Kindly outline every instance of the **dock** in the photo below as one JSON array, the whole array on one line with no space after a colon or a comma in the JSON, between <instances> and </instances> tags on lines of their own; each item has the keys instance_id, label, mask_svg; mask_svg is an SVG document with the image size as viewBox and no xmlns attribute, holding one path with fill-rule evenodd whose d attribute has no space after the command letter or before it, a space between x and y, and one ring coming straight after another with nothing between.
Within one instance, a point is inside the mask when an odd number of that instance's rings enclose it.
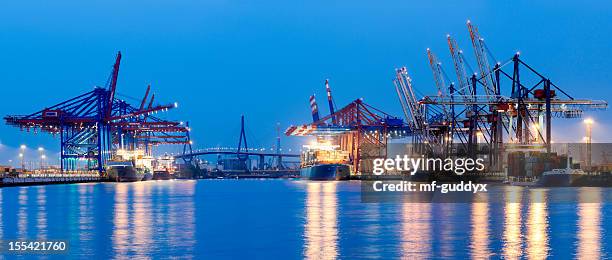
<instances>
[{"instance_id":1,"label":"dock","mask_svg":"<svg viewBox=\"0 0 612 260\"><path fill-rule=\"evenodd\" d=\"M106 179L99 174L95 173L75 173L77 174L69 173L37 173L35 174L29 174L7 175L0 177L0 187L21 186L35 185L52 184L82 183L93 182L100 182Z\"/></svg>"}]
</instances>

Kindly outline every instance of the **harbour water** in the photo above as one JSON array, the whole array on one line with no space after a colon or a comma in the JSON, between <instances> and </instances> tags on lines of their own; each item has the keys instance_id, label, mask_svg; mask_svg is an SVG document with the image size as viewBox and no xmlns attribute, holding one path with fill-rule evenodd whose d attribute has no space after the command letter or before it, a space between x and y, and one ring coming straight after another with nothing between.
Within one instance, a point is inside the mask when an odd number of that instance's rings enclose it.
<instances>
[{"instance_id":1,"label":"harbour water","mask_svg":"<svg viewBox=\"0 0 612 260\"><path fill-rule=\"evenodd\" d=\"M243 258L316 259L355 258L466 258L471 257L514 258L523 255L536 259L546 257L594 259L611 257L612 244L610 235L612 207L608 201L581 203L554 203L542 198L554 193L580 194L586 190L592 193L594 189L604 197L612 192L612 188L553 188L499 187L506 190L530 198L538 198L536 203L361 203L359 182L312 182L292 180L178 180L128 183L94 183L0 188L0 239L64 239L69 241L69 253L76 258L92 257L96 259L174 256L197 259ZM63 255L47 255L46 258L63 258Z\"/></svg>"}]
</instances>

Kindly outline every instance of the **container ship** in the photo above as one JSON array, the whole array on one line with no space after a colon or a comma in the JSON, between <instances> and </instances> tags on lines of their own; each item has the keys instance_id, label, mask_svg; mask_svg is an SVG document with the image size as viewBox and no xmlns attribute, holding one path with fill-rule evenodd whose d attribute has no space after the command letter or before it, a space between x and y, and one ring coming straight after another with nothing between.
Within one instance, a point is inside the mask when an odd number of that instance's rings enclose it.
<instances>
[{"instance_id":1,"label":"container ship","mask_svg":"<svg viewBox=\"0 0 612 260\"><path fill-rule=\"evenodd\" d=\"M112 161L107 162L107 173L110 180L120 182L132 182L139 181L143 180L145 173L144 168L138 167L134 165L133 161L112 160Z\"/></svg>"},{"instance_id":2,"label":"container ship","mask_svg":"<svg viewBox=\"0 0 612 260\"><path fill-rule=\"evenodd\" d=\"M173 164L174 163L174 159L173 157L166 154L165 155L158 158L155 162L153 173L153 179L156 180L168 180L174 178L175 168Z\"/></svg>"},{"instance_id":3,"label":"container ship","mask_svg":"<svg viewBox=\"0 0 612 260\"><path fill-rule=\"evenodd\" d=\"M144 155L143 150L135 150L131 151L120 149L115 154L106 164L106 170L109 180L120 182L131 182L149 180L153 177L152 172L152 157Z\"/></svg>"},{"instance_id":4,"label":"container ship","mask_svg":"<svg viewBox=\"0 0 612 260\"><path fill-rule=\"evenodd\" d=\"M564 169L552 169L554 170L544 172L540 178L537 182L538 186L551 187L564 187L575 186L579 180L585 176L585 173L579 169L574 169L566 168Z\"/></svg>"},{"instance_id":5,"label":"container ship","mask_svg":"<svg viewBox=\"0 0 612 260\"><path fill-rule=\"evenodd\" d=\"M587 173L580 169L573 169L567 168L565 169L554 169L550 171L544 172L537 182L537 186L550 187L571 187L569 186L578 187L612 187L612 174L609 172L591 172Z\"/></svg>"},{"instance_id":6,"label":"container ship","mask_svg":"<svg viewBox=\"0 0 612 260\"><path fill-rule=\"evenodd\" d=\"M329 142L319 141L305 146L301 155L300 178L308 180L347 180L350 176L349 153L345 151L340 150L338 145L333 145Z\"/></svg>"}]
</instances>

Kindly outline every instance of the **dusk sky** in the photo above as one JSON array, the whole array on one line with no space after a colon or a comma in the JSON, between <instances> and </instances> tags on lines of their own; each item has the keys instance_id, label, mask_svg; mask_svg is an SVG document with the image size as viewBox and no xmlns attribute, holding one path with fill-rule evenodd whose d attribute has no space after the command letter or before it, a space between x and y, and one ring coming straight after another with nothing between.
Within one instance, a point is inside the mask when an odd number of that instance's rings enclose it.
<instances>
[{"instance_id":1,"label":"dusk sky","mask_svg":"<svg viewBox=\"0 0 612 260\"><path fill-rule=\"evenodd\" d=\"M546 75L557 85L576 97L612 100L612 51L612 3L606 1L551 1L221 1L158 1L36 1L22 0L0 2L0 69L2 96L1 116L32 113L105 84L118 50L123 55L117 90L121 97L142 98L148 82L160 103L179 102L179 108L167 112L166 118L191 122L194 147L237 146L241 114L246 116L249 146L270 148L274 142L276 122L280 122L282 131L292 124L301 124L311 121L308 96L316 92L322 115L326 113L324 80L329 77L336 104L342 106L362 96L366 103L394 115L401 116L401 109L392 82L395 67L407 66L419 92L436 94L426 55L426 47L436 52L448 74L454 76L445 36L451 33L464 50L472 68L477 68L465 23L468 18L476 25L497 59L506 60L519 50L522 59ZM17 159L17 147L23 143L32 149L43 145L51 154L59 152L59 140L45 134L33 135L5 125L3 121L0 125L0 165ZM553 140L578 141L584 130L581 119L556 119ZM611 142L612 117L608 111L587 114L595 119L594 142ZM303 139L296 137L282 137L286 148L298 148Z\"/></svg>"}]
</instances>

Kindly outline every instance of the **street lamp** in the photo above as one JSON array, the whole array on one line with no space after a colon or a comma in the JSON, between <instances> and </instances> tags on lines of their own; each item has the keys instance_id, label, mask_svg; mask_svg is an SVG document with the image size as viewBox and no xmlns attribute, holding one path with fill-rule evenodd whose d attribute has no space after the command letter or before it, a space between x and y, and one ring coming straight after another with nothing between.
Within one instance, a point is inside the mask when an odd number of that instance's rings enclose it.
<instances>
[{"instance_id":1,"label":"street lamp","mask_svg":"<svg viewBox=\"0 0 612 260\"><path fill-rule=\"evenodd\" d=\"M42 154L44 155L41 155L41 159L40 166L41 170L43 170L44 164L44 160L46 159L46 155Z\"/></svg>"},{"instance_id":2,"label":"street lamp","mask_svg":"<svg viewBox=\"0 0 612 260\"><path fill-rule=\"evenodd\" d=\"M25 171L24 159L24 155L23 153L19 153L19 156L21 160L21 167L22 171L26 172Z\"/></svg>"},{"instance_id":3,"label":"street lamp","mask_svg":"<svg viewBox=\"0 0 612 260\"><path fill-rule=\"evenodd\" d=\"M591 166L591 153L592 133L592 126L594 123L593 119L589 118L588 118L583 121L585 123L586 127L586 166L589 170Z\"/></svg>"},{"instance_id":4,"label":"street lamp","mask_svg":"<svg viewBox=\"0 0 612 260\"><path fill-rule=\"evenodd\" d=\"M25 164L24 160L25 154L26 145L25 144L21 144L23 145L20 145L20 153L19 155L21 159L21 166L23 167L21 167L24 172L25 172Z\"/></svg>"},{"instance_id":5,"label":"street lamp","mask_svg":"<svg viewBox=\"0 0 612 260\"><path fill-rule=\"evenodd\" d=\"M39 152L41 159L39 163L40 165L38 166L42 169L43 164L42 160L43 160L44 153L43 155L44 151L44 148L42 147L38 147L38 149L37 149Z\"/></svg>"}]
</instances>

